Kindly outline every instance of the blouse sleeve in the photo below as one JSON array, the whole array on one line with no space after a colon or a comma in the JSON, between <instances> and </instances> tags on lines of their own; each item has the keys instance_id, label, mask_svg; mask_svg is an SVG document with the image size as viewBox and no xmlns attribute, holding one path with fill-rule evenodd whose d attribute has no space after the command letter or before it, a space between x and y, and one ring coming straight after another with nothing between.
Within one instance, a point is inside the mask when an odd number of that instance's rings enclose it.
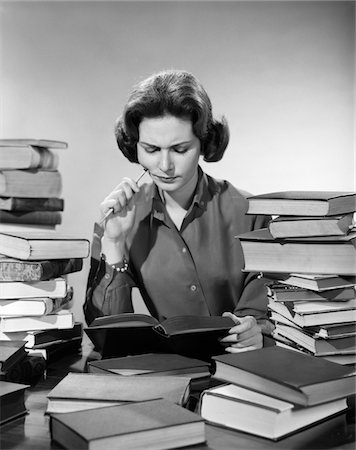
<instances>
[{"instance_id":1,"label":"blouse sleeve","mask_svg":"<svg viewBox=\"0 0 356 450\"><path fill-rule=\"evenodd\" d=\"M101 257L101 239L103 232L102 228L97 224L95 224L94 232L91 251L91 262L87 285L85 302L83 308L85 319L88 325L96 318L102 316L113 315L122 313L133 312L133 308L131 295L131 291L135 284L130 268L127 272L121 272L116 270Z\"/></svg>"}]
</instances>

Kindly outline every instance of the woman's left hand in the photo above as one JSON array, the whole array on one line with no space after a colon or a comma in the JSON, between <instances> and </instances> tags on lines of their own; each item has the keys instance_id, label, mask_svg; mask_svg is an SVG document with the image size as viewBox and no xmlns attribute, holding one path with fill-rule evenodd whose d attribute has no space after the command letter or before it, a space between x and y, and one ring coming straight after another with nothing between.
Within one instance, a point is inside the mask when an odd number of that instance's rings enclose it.
<instances>
[{"instance_id":1,"label":"woman's left hand","mask_svg":"<svg viewBox=\"0 0 356 450\"><path fill-rule=\"evenodd\" d=\"M225 312L222 316L227 316L232 318L236 325L230 329L228 335L219 341L228 347L224 348L227 352L234 353L262 348L263 344L263 338L261 329L257 323L256 319L252 316L238 317L230 312Z\"/></svg>"}]
</instances>

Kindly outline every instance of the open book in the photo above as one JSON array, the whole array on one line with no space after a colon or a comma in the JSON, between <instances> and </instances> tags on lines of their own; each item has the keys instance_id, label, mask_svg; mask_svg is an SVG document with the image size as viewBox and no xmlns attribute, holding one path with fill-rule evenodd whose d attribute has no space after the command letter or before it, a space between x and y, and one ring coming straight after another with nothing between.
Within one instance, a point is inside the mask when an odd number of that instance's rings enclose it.
<instances>
[{"instance_id":1,"label":"open book","mask_svg":"<svg viewBox=\"0 0 356 450\"><path fill-rule=\"evenodd\" d=\"M132 354L139 354L151 352L176 353L191 357L207 360L213 355L224 353L224 348L219 339L226 335L229 329L235 325L231 318L219 316L183 316L171 317L160 322L152 316L142 314L126 313L117 315L101 317L96 319L84 330L94 344L97 351L101 353L103 358L107 358Z\"/></svg>"}]
</instances>

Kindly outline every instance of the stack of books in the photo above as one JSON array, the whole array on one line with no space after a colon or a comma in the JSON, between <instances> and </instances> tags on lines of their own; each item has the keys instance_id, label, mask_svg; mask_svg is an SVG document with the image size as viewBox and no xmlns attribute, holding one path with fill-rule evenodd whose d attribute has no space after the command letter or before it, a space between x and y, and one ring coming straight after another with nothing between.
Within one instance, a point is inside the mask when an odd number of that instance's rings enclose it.
<instances>
[{"instance_id":1,"label":"stack of books","mask_svg":"<svg viewBox=\"0 0 356 450\"><path fill-rule=\"evenodd\" d=\"M0 232L0 253L5 256L0 259L0 341L26 341L25 347L29 353L34 354L40 353L45 357L64 346L80 348L82 335L82 324L74 324L74 316L70 310L73 293L72 287L68 285L67 274L81 270L83 263L83 259L89 255L89 243L87 239L62 235L56 231L27 231Z\"/></svg>"},{"instance_id":2,"label":"stack of books","mask_svg":"<svg viewBox=\"0 0 356 450\"><path fill-rule=\"evenodd\" d=\"M64 201L61 197L62 189L62 178L58 166L59 160L57 150L67 149L67 143L59 141L39 139L0 139L0 231L6 231L26 228L41 229L53 229L61 223Z\"/></svg>"},{"instance_id":3,"label":"stack of books","mask_svg":"<svg viewBox=\"0 0 356 450\"><path fill-rule=\"evenodd\" d=\"M177 448L202 443L206 440L204 419L186 408L190 393L190 377L179 376L151 375L146 376L136 375L127 376L109 375L102 373L76 373L70 372L49 392L46 412L50 417L50 429L51 439L65 448L91 448L94 440L96 446L100 445L104 448Z\"/></svg>"},{"instance_id":4,"label":"stack of books","mask_svg":"<svg viewBox=\"0 0 356 450\"><path fill-rule=\"evenodd\" d=\"M88 256L88 242L82 239L63 237L56 231L56 226L61 224L64 201L62 197L62 177L58 167L59 158L57 153L69 147L66 142L44 139L0 139L0 305L0 341L24 341L27 352L32 355L41 355L46 358L65 345L80 346L83 331L80 323L74 324L74 318L70 310L74 289L68 284L67 275L81 270L83 266L83 258Z\"/></svg>"},{"instance_id":5,"label":"stack of books","mask_svg":"<svg viewBox=\"0 0 356 450\"><path fill-rule=\"evenodd\" d=\"M355 393L355 378L353 370L348 367L288 349L272 346L253 351L231 354L226 354L213 357L215 364L213 377L225 384L204 391L200 397L199 411L204 419L214 424L249 433L269 439L278 440L344 412L347 408L347 398Z\"/></svg>"},{"instance_id":6,"label":"stack of books","mask_svg":"<svg viewBox=\"0 0 356 450\"><path fill-rule=\"evenodd\" d=\"M353 218L356 208L356 194L351 192L287 191L249 197L249 214L267 214L273 216L267 228L238 236L244 253L246 271L261 272L267 280L268 304L271 319L275 322L274 336L278 345L285 346L342 364L356 364L356 231Z\"/></svg>"}]
</instances>

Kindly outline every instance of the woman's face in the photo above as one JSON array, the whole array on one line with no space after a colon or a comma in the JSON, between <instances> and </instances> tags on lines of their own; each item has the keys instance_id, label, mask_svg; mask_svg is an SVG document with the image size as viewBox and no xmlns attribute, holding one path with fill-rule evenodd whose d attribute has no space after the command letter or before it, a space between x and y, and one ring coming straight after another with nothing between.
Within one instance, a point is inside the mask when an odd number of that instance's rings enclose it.
<instances>
[{"instance_id":1,"label":"woman's face","mask_svg":"<svg viewBox=\"0 0 356 450\"><path fill-rule=\"evenodd\" d=\"M200 142L193 132L191 120L187 119L179 118L169 115L152 118L144 118L139 125L139 141L137 144L137 154L139 163L145 168L147 168L153 180L158 187L164 191L172 193L182 191L186 188L190 187L195 188L198 176L198 165L200 153Z\"/></svg>"}]
</instances>

